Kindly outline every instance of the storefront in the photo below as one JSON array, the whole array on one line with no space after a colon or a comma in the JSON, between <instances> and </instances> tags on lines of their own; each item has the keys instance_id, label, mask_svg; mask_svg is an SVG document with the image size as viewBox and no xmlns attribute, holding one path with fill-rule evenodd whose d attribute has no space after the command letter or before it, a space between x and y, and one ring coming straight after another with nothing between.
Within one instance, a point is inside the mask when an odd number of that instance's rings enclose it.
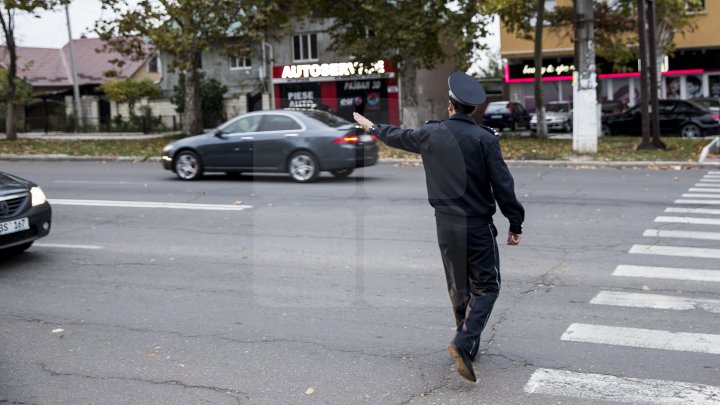
<instances>
[{"instance_id":1,"label":"storefront","mask_svg":"<svg viewBox=\"0 0 720 405\"><path fill-rule=\"evenodd\" d=\"M662 70L662 91L659 97L687 99L702 97L713 97L720 98L720 49L704 49L702 50L677 50L673 56L665 58ZM620 100L630 106L640 103L640 74L637 66L626 66L623 72L614 72L609 63L599 60L597 65L598 71L598 97L601 101L608 100ZM544 59L542 68L543 94L545 101L571 101L573 96L572 91L572 75L575 69L573 57ZM534 61L520 59L509 61L505 68L505 82L508 86L511 100L522 102L530 112L535 110L534 95L534 76L535 72Z\"/></svg>"},{"instance_id":2,"label":"storefront","mask_svg":"<svg viewBox=\"0 0 720 405\"><path fill-rule=\"evenodd\" d=\"M379 61L369 68L363 68L352 62L273 66L273 83L276 108L316 108L330 111L352 122L352 114L357 111L375 122L387 122L399 126L399 90L395 69L388 61Z\"/></svg>"}]
</instances>

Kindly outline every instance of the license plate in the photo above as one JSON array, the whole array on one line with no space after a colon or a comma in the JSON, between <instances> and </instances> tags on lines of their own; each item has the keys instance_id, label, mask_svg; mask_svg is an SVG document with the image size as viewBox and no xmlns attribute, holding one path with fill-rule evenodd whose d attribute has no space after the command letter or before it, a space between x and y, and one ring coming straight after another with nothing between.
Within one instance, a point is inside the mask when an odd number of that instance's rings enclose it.
<instances>
[{"instance_id":1,"label":"license plate","mask_svg":"<svg viewBox=\"0 0 720 405\"><path fill-rule=\"evenodd\" d=\"M491 119L502 119L502 115L493 115L492 114Z\"/></svg>"},{"instance_id":2,"label":"license plate","mask_svg":"<svg viewBox=\"0 0 720 405\"><path fill-rule=\"evenodd\" d=\"M0 222L0 235L10 234L30 229L29 228L29 222L28 218L20 218L22 219L12 220L13 221Z\"/></svg>"},{"instance_id":3,"label":"license plate","mask_svg":"<svg viewBox=\"0 0 720 405\"><path fill-rule=\"evenodd\" d=\"M372 137L373 136L364 134L359 137L359 141L362 142L370 142L372 141Z\"/></svg>"}]
</instances>

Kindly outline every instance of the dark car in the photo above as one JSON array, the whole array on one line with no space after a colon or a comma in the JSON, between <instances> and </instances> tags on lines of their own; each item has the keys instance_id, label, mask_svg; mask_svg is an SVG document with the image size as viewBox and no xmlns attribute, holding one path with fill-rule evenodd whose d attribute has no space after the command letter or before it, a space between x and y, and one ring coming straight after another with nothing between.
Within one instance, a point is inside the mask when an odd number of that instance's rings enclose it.
<instances>
[{"instance_id":1,"label":"dark car","mask_svg":"<svg viewBox=\"0 0 720 405\"><path fill-rule=\"evenodd\" d=\"M513 131L520 127L528 128L531 118L528 112L520 103L507 101L499 101L489 103L484 113L483 124L500 130L507 129Z\"/></svg>"},{"instance_id":2,"label":"dark car","mask_svg":"<svg viewBox=\"0 0 720 405\"><path fill-rule=\"evenodd\" d=\"M209 133L182 139L165 146L162 158L164 168L175 172L181 180L195 180L207 172L224 172L230 174L246 172L276 172L289 173L296 182L313 182L321 171L328 171L340 179L351 174L355 168L373 165L378 161L378 145L374 136L365 134L359 126L328 112L316 110L297 110L287 109L253 112L242 115L228 121Z\"/></svg>"},{"instance_id":3,"label":"dark car","mask_svg":"<svg viewBox=\"0 0 720 405\"><path fill-rule=\"evenodd\" d=\"M10 174L0 171L0 254L19 253L29 248L36 239L46 236L50 232L52 214L50 205L47 200L45 195L39 186L32 182Z\"/></svg>"},{"instance_id":4,"label":"dark car","mask_svg":"<svg viewBox=\"0 0 720 405\"><path fill-rule=\"evenodd\" d=\"M716 98L709 97L705 98L694 98L690 100L709 108L714 115L716 120L720 120L720 99Z\"/></svg>"},{"instance_id":5,"label":"dark car","mask_svg":"<svg viewBox=\"0 0 720 405\"><path fill-rule=\"evenodd\" d=\"M720 124L713 116L712 112L706 107L688 100L659 100L659 111L660 134L680 136L689 138L703 136L720 134ZM642 120L640 106L638 105L622 113L602 116L602 135L641 135Z\"/></svg>"}]
</instances>

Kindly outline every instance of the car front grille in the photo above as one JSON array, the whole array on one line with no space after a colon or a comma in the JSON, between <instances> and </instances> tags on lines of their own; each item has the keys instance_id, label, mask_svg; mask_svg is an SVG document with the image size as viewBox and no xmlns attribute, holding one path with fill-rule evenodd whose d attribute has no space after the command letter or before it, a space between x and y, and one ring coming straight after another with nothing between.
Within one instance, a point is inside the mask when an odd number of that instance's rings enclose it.
<instances>
[{"instance_id":1,"label":"car front grille","mask_svg":"<svg viewBox=\"0 0 720 405\"><path fill-rule=\"evenodd\" d=\"M11 217L15 215L23 208L28 197L28 193L20 193L22 194L17 194L2 196L0 196L0 218Z\"/></svg>"}]
</instances>

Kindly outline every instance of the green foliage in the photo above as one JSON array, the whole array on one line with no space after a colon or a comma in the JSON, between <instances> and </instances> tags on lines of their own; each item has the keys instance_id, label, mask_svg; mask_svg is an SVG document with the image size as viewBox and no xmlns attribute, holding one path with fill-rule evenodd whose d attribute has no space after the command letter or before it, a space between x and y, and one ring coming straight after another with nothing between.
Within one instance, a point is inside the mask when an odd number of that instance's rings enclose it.
<instances>
[{"instance_id":1,"label":"green foliage","mask_svg":"<svg viewBox=\"0 0 720 405\"><path fill-rule=\"evenodd\" d=\"M31 105L34 101L32 97L32 87L20 78L15 78L15 91L14 98L16 105ZM0 68L0 100L4 101L7 99L8 79L7 70Z\"/></svg>"},{"instance_id":2,"label":"green foliage","mask_svg":"<svg viewBox=\"0 0 720 405\"><path fill-rule=\"evenodd\" d=\"M208 128L216 126L224 119L223 115L224 107L224 95L228 90L228 88L215 79L203 79L201 82L201 105L203 116L203 121L204 127ZM173 94L170 101L176 106L176 110L179 114L184 112L185 87L183 84L185 81L182 73L179 81L181 84L173 87Z\"/></svg>"},{"instance_id":3,"label":"green foliage","mask_svg":"<svg viewBox=\"0 0 720 405\"><path fill-rule=\"evenodd\" d=\"M481 46L478 39L487 35L486 25L491 17L480 14L479 2L466 0L456 1L451 5L445 1L427 0L399 0L395 1L371 0L361 2L349 1L324 0L318 1L306 0L309 15L316 18L328 18L333 22L328 31L331 37L330 50L343 55L351 55L358 61L369 65L381 59L389 59L400 63L401 70L406 66L431 69L448 58L452 58L460 68L465 69L474 50Z\"/></svg>"},{"instance_id":4,"label":"green foliage","mask_svg":"<svg viewBox=\"0 0 720 405\"><path fill-rule=\"evenodd\" d=\"M119 103L128 103L131 116L135 115L134 106L137 102L144 98L158 98L161 94L161 88L150 79L146 79L139 81L126 79L124 80L113 80L104 82L100 87L105 93L110 100Z\"/></svg>"}]
</instances>

